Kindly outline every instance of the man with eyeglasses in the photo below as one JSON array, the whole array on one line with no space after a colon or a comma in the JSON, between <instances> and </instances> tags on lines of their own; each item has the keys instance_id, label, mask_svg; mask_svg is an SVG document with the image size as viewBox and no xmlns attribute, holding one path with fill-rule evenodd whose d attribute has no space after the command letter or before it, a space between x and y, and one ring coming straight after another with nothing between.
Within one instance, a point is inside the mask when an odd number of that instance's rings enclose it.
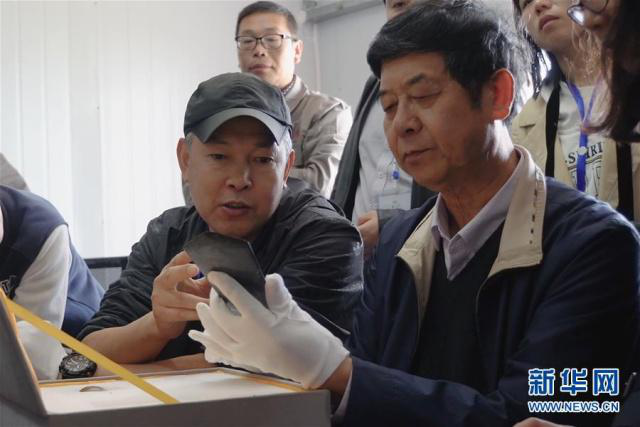
<instances>
[{"instance_id":1,"label":"man with eyeglasses","mask_svg":"<svg viewBox=\"0 0 640 427\"><path fill-rule=\"evenodd\" d=\"M339 161L352 123L351 108L341 100L309 89L295 72L295 65L300 62L303 51L303 42L298 38L297 23L295 18L287 8L269 1L258 1L247 6L239 13L236 26L236 41L239 65L241 70L255 75L282 90L291 113L293 124L293 144L295 152L295 164L289 176L303 181L326 197L330 196L337 173Z\"/></svg>"}]
</instances>

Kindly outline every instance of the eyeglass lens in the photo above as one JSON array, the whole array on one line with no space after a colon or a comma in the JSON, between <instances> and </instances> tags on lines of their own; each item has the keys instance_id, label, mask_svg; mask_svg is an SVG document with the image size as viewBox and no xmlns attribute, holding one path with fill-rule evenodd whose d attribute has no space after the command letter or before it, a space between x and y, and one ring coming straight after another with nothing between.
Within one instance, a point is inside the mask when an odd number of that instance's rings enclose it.
<instances>
[{"instance_id":1,"label":"eyeglass lens","mask_svg":"<svg viewBox=\"0 0 640 427\"><path fill-rule=\"evenodd\" d=\"M585 11L589 11L593 13L598 14L603 12L607 5L609 0L582 0L578 1L574 1L572 6L570 6L567 12L571 19L580 25L584 25L585 21Z\"/></svg>"},{"instance_id":2,"label":"eyeglass lens","mask_svg":"<svg viewBox=\"0 0 640 427\"><path fill-rule=\"evenodd\" d=\"M271 35L266 35L261 37L245 36L239 36L236 38L237 44L239 49L244 50L250 50L254 49L259 41L265 49L277 49L281 47L285 35L277 34L273 34Z\"/></svg>"}]
</instances>

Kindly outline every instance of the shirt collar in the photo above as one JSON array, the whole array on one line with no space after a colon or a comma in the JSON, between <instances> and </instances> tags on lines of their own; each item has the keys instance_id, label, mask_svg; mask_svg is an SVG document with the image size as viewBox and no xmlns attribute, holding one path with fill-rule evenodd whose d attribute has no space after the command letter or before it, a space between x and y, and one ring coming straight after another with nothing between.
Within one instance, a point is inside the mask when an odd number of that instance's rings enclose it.
<instances>
[{"instance_id":1,"label":"shirt collar","mask_svg":"<svg viewBox=\"0 0 640 427\"><path fill-rule=\"evenodd\" d=\"M281 90L282 93L285 98L287 97L292 90L296 82L297 78L295 74L294 74L292 79L290 83L282 89Z\"/></svg>"},{"instance_id":2,"label":"shirt collar","mask_svg":"<svg viewBox=\"0 0 640 427\"><path fill-rule=\"evenodd\" d=\"M505 220L518 178L526 172L522 153L519 148L515 148L519 155L518 163L513 173L501 188L469 223L456 233L466 244L471 254L475 254L500 225ZM431 229L436 249L441 251L443 239L452 240L455 236L451 236L449 230L449 214L440 193L434 207L434 216Z\"/></svg>"},{"instance_id":3,"label":"shirt collar","mask_svg":"<svg viewBox=\"0 0 640 427\"><path fill-rule=\"evenodd\" d=\"M303 82L301 78L295 75L291 89L285 94L283 93L286 102L289 109L292 113L302 101L308 92L308 88L306 86Z\"/></svg>"}]
</instances>

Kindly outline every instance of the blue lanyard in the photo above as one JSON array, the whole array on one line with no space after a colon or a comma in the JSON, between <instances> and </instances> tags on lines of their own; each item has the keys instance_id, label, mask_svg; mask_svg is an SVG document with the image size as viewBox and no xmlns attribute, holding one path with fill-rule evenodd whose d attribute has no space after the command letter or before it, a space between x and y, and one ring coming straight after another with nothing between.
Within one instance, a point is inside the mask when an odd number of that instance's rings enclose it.
<instances>
[{"instance_id":1,"label":"blue lanyard","mask_svg":"<svg viewBox=\"0 0 640 427\"><path fill-rule=\"evenodd\" d=\"M400 172L395 161L394 160L393 168L393 172L392 170L391 176L395 181L399 180L400 176Z\"/></svg>"},{"instance_id":2,"label":"blue lanyard","mask_svg":"<svg viewBox=\"0 0 640 427\"><path fill-rule=\"evenodd\" d=\"M394 191L397 195L398 188L398 184L400 177L400 173L396 162L394 158L393 165L393 169L391 175L392 180L393 178L393 185Z\"/></svg>"},{"instance_id":3,"label":"blue lanyard","mask_svg":"<svg viewBox=\"0 0 640 427\"><path fill-rule=\"evenodd\" d=\"M576 186L578 190L584 192L586 188L586 159L588 151L588 136L582 129L582 127L586 122L591 113L595 96L592 94L589 105L588 110L585 112L584 102L579 90L572 82L566 82L572 95L577 105L581 120L581 126L579 142L578 155L576 169Z\"/></svg>"}]
</instances>

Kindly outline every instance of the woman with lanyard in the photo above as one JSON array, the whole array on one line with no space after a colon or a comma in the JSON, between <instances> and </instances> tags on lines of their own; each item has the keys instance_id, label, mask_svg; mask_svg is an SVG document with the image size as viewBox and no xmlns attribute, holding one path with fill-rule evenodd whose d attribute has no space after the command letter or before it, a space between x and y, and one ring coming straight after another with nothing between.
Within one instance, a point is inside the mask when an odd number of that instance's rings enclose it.
<instances>
[{"instance_id":1,"label":"woman with lanyard","mask_svg":"<svg viewBox=\"0 0 640 427\"><path fill-rule=\"evenodd\" d=\"M640 90L640 0L574 0L568 10L569 16L577 23L584 26L598 38L602 45L602 63L606 82L607 90L603 97L605 99L602 118L592 118L589 127L595 131L603 131L634 151L640 146ZM621 411L614 421L612 427L640 426L640 381L637 374L633 374L629 379L620 378L620 391L622 403ZM530 418L516 425L516 427L564 427L536 418ZM640 342L638 347L632 358L636 364L636 368L640 369ZM638 166L634 162L634 184L639 186L640 180L637 171Z\"/></svg>"},{"instance_id":2,"label":"woman with lanyard","mask_svg":"<svg viewBox=\"0 0 640 427\"><path fill-rule=\"evenodd\" d=\"M592 121L591 129L605 132L633 152L633 157L636 161L636 154L640 149L640 0L574 0L568 12L571 18L578 24L583 26L597 37L602 46L602 63L607 89L604 96L605 104L601 118ZM613 426L640 426L640 346L639 341L633 359L638 373L627 379L623 399L622 410L614 422ZM635 161L633 167L634 184L640 187L640 168ZM640 219L636 215L636 226Z\"/></svg>"},{"instance_id":3,"label":"woman with lanyard","mask_svg":"<svg viewBox=\"0 0 640 427\"><path fill-rule=\"evenodd\" d=\"M599 117L593 118L589 124L590 131L603 132L615 140L621 142L619 150L624 150L632 160L627 162L628 174L632 175L633 185L636 191L640 185L640 103L640 0L574 0L568 12L570 17L578 24L583 26L596 36L601 45L602 67L605 83L602 97L604 106ZM634 201L636 226L640 229L640 217L639 213L640 197L636 197Z\"/></svg>"},{"instance_id":4,"label":"woman with lanyard","mask_svg":"<svg viewBox=\"0 0 640 427\"><path fill-rule=\"evenodd\" d=\"M595 101L597 97L592 95L599 90L599 51L591 35L573 23L568 13L572 0L514 0L514 12L517 24L521 28L533 51L531 72L535 96L527 102L512 124L513 141L529 150L537 164L549 175L579 190L609 203L631 220L640 216L640 185L635 186L638 193L634 195L630 151L628 147L619 147L602 132L588 132L582 125L591 121L591 117L598 114L599 105ZM542 68L548 68L546 78L541 80ZM546 67L545 54L551 66ZM637 206L634 213L634 198Z\"/></svg>"},{"instance_id":5,"label":"woman with lanyard","mask_svg":"<svg viewBox=\"0 0 640 427\"><path fill-rule=\"evenodd\" d=\"M568 11L570 17L578 24L583 26L596 36L602 47L602 59L603 71L607 84L607 98L603 118L592 125L593 130L604 131L617 141L640 143L640 2L636 0L574 0Z\"/></svg>"}]
</instances>

